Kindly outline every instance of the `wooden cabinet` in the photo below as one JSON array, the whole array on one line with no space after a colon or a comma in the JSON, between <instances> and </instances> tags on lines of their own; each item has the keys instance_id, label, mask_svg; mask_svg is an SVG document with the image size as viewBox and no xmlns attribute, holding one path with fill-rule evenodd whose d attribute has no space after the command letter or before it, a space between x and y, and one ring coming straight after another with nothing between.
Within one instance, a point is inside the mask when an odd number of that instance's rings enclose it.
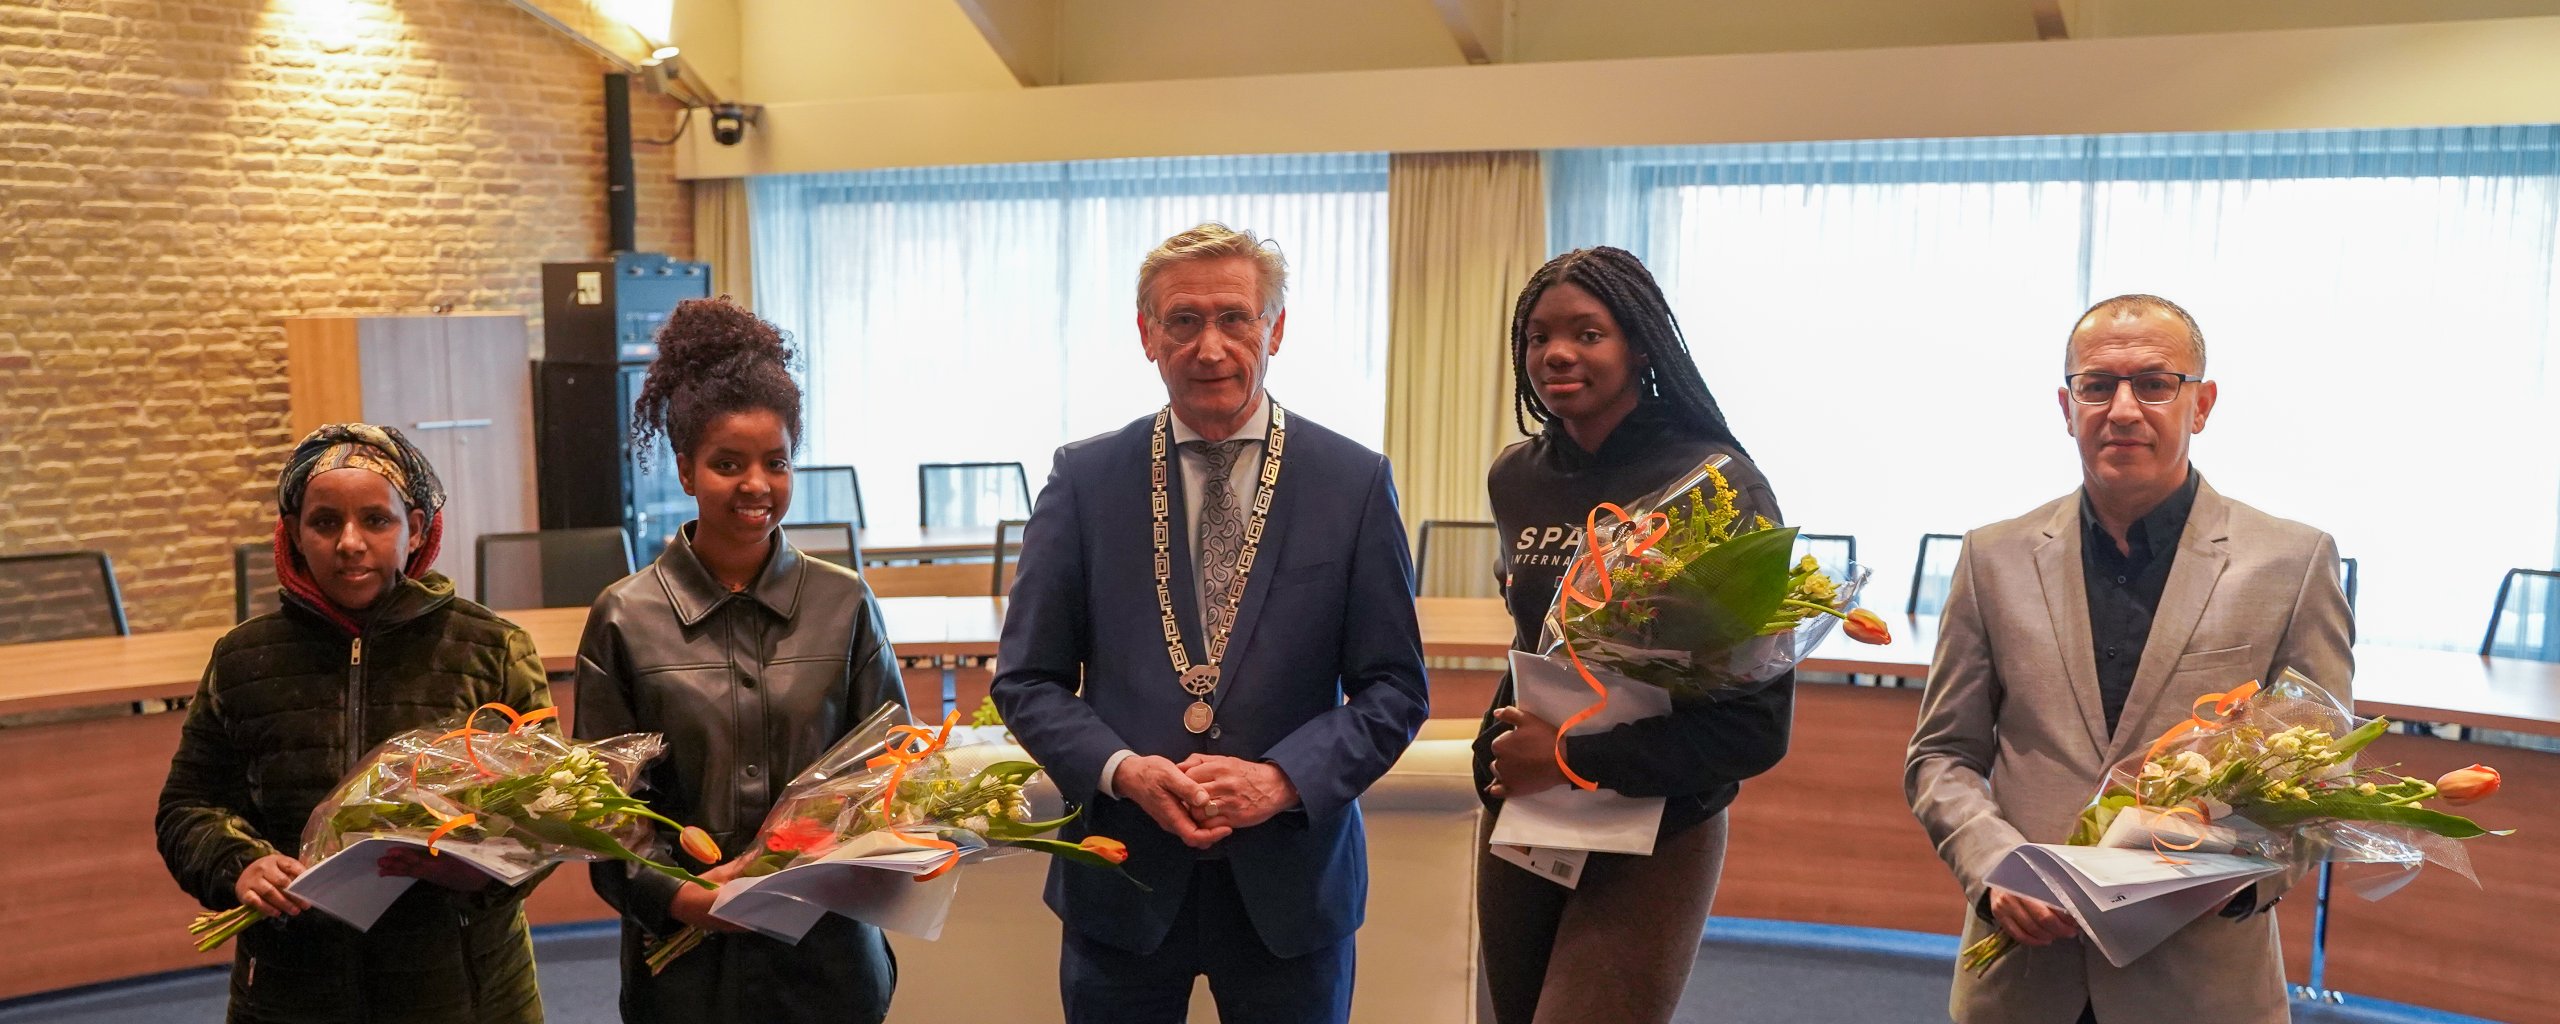
<instances>
[{"instance_id":1,"label":"wooden cabinet","mask_svg":"<svg viewBox=\"0 0 2560 1024\"><path fill-rule=\"evenodd\" d=\"M522 315L510 313L457 313L444 315L295 317L286 319L291 428L297 438L326 423L360 421L396 427L414 442L435 468L448 493L442 547L436 568L452 579L463 597L475 595L474 540L484 534L532 531L536 518L527 325Z\"/></svg>"}]
</instances>

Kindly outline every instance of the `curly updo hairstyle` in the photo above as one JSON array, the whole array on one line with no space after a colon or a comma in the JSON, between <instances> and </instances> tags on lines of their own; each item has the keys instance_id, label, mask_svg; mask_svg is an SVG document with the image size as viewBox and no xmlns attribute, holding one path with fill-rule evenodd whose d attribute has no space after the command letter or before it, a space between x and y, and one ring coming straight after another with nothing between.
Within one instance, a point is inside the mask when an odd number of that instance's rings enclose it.
<instances>
[{"instance_id":1,"label":"curly updo hairstyle","mask_svg":"<svg viewBox=\"0 0 2560 1024\"><path fill-rule=\"evenodd\" d=\"M789 431L795 452L803 437L802 392L788 370L795 354L776 327L724 297L682 301L663 323L657 335L659 354L649 370L635 403L633 437L637 451L650 452L652 435L665 435L680 460L689 456L712 421L725 414L764 409L779 417Z\"/></svg>"}]
</instances>

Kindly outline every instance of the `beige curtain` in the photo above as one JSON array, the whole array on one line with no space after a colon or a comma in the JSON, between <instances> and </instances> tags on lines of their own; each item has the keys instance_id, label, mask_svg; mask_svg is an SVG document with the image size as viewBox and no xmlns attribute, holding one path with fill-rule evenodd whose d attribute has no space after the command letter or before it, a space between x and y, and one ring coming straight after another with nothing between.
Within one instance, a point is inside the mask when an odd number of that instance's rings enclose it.
<instances>
[{"instance_id":1,"label":"beige curtain","mask_svg":"<svg viewBox=\"0 0 2560 1024\"><path fill-rule=\"evenodd\" d=\"M696 258L710 262L712 269L712 294L729 296L746 308L753 309L750 228L746 181L742 178L695 180L693 185Z\"/></svg>"},{"instance_id":2,"label":"beige curtain","mask_svg":"<svg viewBox=\"0 0 2560 1024\"><path fill-rule=\"evenodd\" d=\"M1544 189L1540 155L1534 152L1393 154L1390 167L1390 328L1385 447L1393 463L1405 523L1418 534L1425 520L1490 520L1484 480L1493 456L1520 437L1513 423L1508 338L1511 309L1520 289L1546 258ZM1425 594L1491 594L1490 530L1464 534L1436 534L1422 581Z\"/></svg>"}]
</instances>

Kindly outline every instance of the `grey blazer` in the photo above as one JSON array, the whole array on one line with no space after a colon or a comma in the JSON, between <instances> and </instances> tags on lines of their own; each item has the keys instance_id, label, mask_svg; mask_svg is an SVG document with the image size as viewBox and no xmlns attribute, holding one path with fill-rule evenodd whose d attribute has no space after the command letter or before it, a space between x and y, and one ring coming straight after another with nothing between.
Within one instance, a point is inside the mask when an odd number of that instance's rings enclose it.
<instances>
[{"instance_id":1,"label":"grey blazer","mask_svg":"<svg viewBox=\"0 0 2560 1024\"><path fill-rule=\"evenodd\" d=\"M2264 514L2201 483L2117 730L2107 731L2097 679L2083 576L2081 498L2077 490L2022 516L1968 533L1956 568L1916 730L1908 750L1904 788L1911 807L1964 890L1964 942L1988 936L1997 926L1975 914L1990 870L2020 843L2063 841L2110 764L2138 754L2165 729L2189 716L2194 698L2294 667L2343 700L2350 700L2352 626L2331 537L2311 527ZM1980 978L1958 970L1949 1012L1961 1024L2070 1024L2088 1003L2103 1023L2288 1020L2275 917L2262 913L2242 921L2206 916L2121 970L2080 940L2015 949Z\"/></svg>"}]
</instances>

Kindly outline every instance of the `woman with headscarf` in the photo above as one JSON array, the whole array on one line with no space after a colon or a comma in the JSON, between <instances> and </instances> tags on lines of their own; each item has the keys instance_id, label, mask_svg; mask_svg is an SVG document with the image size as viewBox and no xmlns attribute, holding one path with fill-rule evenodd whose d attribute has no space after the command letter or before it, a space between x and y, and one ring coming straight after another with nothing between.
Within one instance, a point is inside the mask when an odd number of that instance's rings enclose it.
<instances>
[{"instance_id":1,"label":"woman with headscarf","mask_svg":"<svg viewBox=\"0 0 2560 1024\"><path fill-rule=\"evenodd\" d=\"M396 733L453 720L490 701L527 711L551 705L541 663L526 632L454 593L452 582L429 569L438 550L445 494L430 464L397 430L365 424L335 424L317 429L296 447L277 488L276 568L283 594L282 610L243 622L218 642L191 707L158 805L159 852L179 885L209 910L249 904L270 917L236 938L228 1020L235 1022L539 1022L542 1011L521 901L535 881L505 887L449 858L386 855L378 868L428 881L405 892L367 932L314 912L285 889L305 867L297 858L302 830L315 805L370 751Z\"/></svg>"}]
</instances>

